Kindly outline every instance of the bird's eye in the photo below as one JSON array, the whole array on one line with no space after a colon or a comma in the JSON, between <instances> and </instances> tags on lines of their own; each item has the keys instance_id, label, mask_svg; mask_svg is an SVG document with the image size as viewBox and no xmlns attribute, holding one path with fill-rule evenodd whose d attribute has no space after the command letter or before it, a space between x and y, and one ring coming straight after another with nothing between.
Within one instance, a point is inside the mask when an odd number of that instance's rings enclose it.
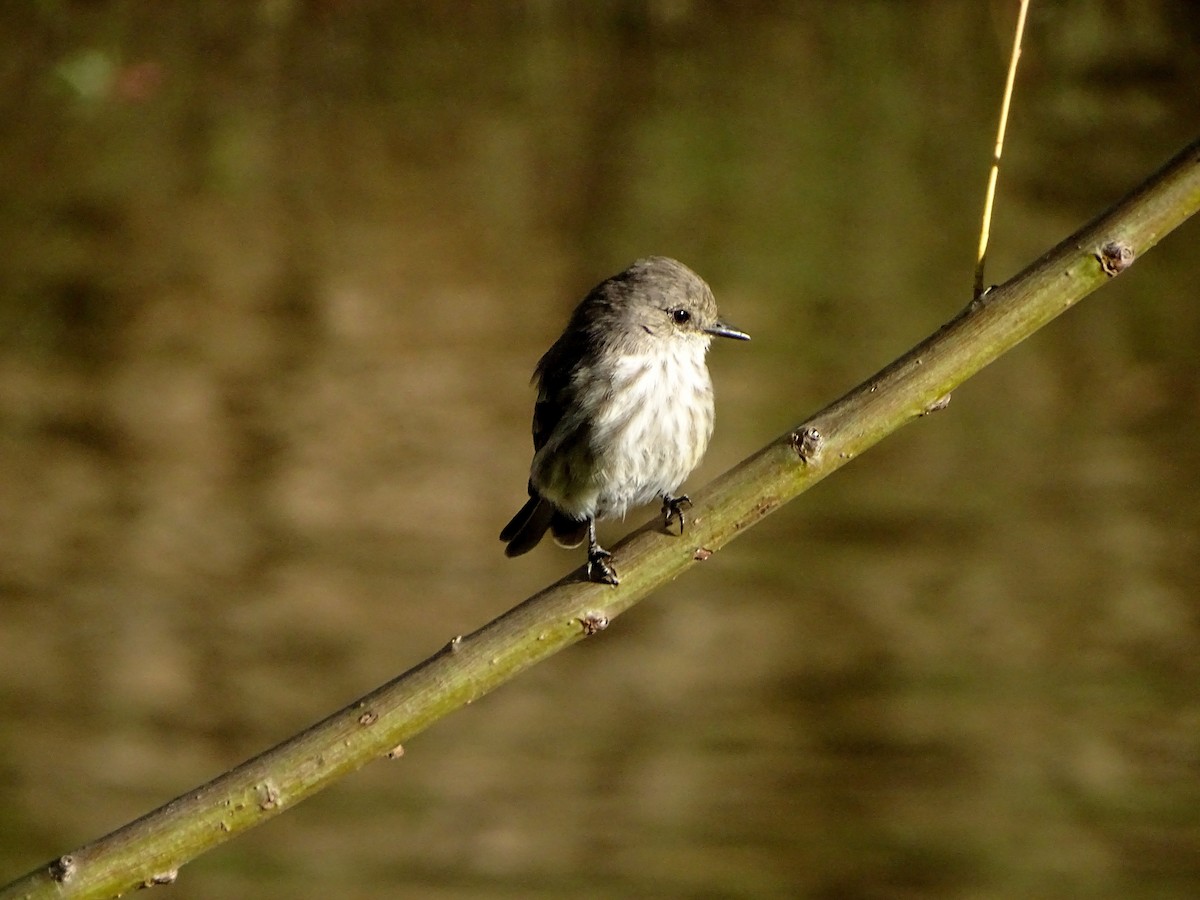
<instances>
[{"instance_id":1,"label":"bird's eye","mask_svg":"<svg viewBox=\"0 0 1200 900\"><path fill-rule=\"evenodd\" d=\"M691 318L691 313L685 309L675 309L670 312L674 323L681 325L686 324Z\"/></svg>"}]
</instances>

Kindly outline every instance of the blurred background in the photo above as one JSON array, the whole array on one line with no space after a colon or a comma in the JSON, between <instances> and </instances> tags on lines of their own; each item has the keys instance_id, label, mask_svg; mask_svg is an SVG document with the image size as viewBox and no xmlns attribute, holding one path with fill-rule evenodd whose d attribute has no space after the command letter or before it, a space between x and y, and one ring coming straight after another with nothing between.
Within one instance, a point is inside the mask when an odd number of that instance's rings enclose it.
<instances>
[{"instance_id":1,"label":"blurred background","mask_svg":"<svg viewBox=\"0 0 1200 900\"><path fill-rule=\"evenodd\" d=\"M718 431L693 490L885 365L965 305L1016 2L399 2L336 0L129 4L102 0L40 0L0 5L7 44L0 79L0 883L125 823L308 725L484 623L583 561L550 545L508 561L496 534L525 498L533 367L585 290L644 254L676 255L712 283L725 315L755 339L713 348ZM949 409L899 433L589 640L417 737L400 762L379 763L184 868L172 897L1191 897L1200 895L1200 303L1200 229L1192 222L1091 298L958 390ZM988 282L1003 281L1113 202L1200 132L1200 16L1195 3L1141 0L1035 0L1000 184ZM654 514L648 509L601 531L611 541Z\"/></svg>"}]
</instances>

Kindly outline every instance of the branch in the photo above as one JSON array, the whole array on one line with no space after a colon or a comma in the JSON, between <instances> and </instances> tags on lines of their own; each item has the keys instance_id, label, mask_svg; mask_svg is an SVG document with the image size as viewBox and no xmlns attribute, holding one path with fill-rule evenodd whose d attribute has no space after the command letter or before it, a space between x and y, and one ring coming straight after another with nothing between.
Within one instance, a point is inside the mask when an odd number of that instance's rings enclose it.
<instances>
[{"instance_id":1,"label":"branch","mask_svg":"<svg viewBox=\"0 0 1200 900\"><path fill-rule=\"evenodd\" d=\"M659 586L710 556L738 535L908 422L945 406L952 389L1122 271L1200 208L1200 143L1188 146L1137 190L1004 285L984 294L921 344L798 427L786 433L695 494L686 538L663 535L658 517L614 547L613 556L624 578L618 588L589 583L578 570L469 636L454 639L440 653L293 738L100 839L37 869L0 890L0 900L21 897L108 897L136 887L172 882L180 866L207 850L290 807L376 758L401 756L403 743L448 713L479 698L541 660L599 630Z\"/></svg>"}]
</instances>

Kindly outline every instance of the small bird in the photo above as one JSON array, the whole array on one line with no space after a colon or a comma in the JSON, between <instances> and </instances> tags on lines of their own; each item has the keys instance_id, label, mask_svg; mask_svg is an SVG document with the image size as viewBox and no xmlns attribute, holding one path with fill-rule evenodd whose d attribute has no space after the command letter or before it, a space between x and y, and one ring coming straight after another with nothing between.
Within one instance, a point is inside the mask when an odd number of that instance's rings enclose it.
<instances>
[{"instance_id":1,"label":"small bird","mask_svg":"<svg viewBox=\"0 0 1200 900\"><path fill-rule=\"evenodd\" d=\"M533 550L548 529L561 546L573 548L588 540L587 573L591 581L616 585L619 578L596 536L596 520L624 516L627 510L661 497L665 527L676 517L682 534L688 497L676 491L704 455L714 427L713 389L705 360L712 336L749 340L749 336L721 321L711 289L698 275L677 260L658 256L641 259L592 289L574 311L564 331L538 363L533 377L538 389L532 424L534 452L528 484L529 500L499 534L510 558Z\"/></svg>"}]
</instances>

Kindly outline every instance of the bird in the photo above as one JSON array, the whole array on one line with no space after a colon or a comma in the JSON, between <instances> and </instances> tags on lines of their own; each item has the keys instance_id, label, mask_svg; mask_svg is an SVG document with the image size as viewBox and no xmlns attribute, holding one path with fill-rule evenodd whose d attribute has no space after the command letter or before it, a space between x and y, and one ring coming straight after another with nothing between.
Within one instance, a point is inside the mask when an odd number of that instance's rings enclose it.
<instances>
[{"instance_id":1,"label":"bird","mask_svg":"<svg viewBox=\"0 0 1200 900\"><path fill-rule=\"evenodd\" d=\"M714 397L705 358L713 337L749 341L749 335L720 320L712 289L684 263L661 255L637 259L629 267L596 285L575 308L564 331L538 362L532 380L538 385L532 425L534 451L528 482L528 500L500 532L507 556L516 557L535 548L548 530L559 545L572 549L588 541L587 576L593 582L616 585L620 582L608 552L597 543L596 521L623 517L628 510L660 499L666 528L677 518L681 535L690 499L677 491L705 454L714 428Z\"/></svg>"}]
</instances>

